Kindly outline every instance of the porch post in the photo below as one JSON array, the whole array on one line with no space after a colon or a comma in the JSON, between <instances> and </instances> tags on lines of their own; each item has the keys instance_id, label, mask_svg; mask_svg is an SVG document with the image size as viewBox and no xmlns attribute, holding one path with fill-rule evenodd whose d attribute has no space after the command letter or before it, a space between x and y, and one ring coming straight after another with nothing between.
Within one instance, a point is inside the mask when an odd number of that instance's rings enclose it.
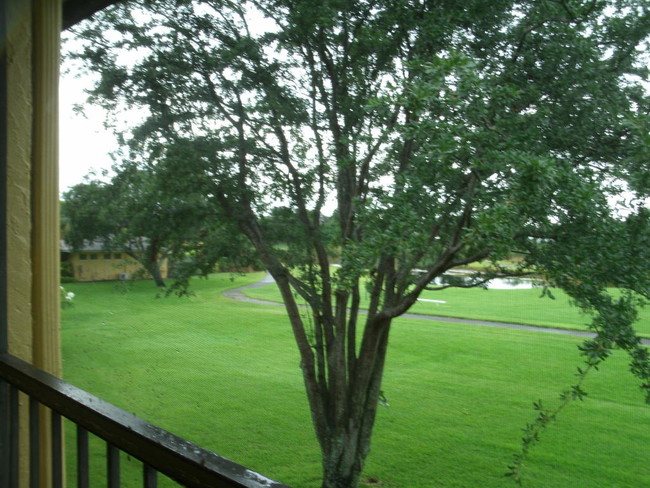
<instances>
[{"instance_id":1,"label":"porch post","mask_svg":"<svg viewBox=\"0 0 650 488\"><path fill-rule=\"evenodd\" d=\"M56 376L61 376L59 320L59 205L58 182L58 95L60 52L61 8L60 0L35 0L33 11L33 92L34 114L32 162L32 260L33 360L33 365Z\"/></svg>"},{"instance_id":2,"label":"porch post","mask_svg":"<svg viewBox=\"0 0 650 488\"><path fill-rule=\"evenodd\" d=\"M57 179L59 38L61 22L61 0L0 0L2 44L0 48L0 178L1 197L0 210L0 323L0 348L55 375L61 375L59 328L58 187ZM20 487L28 485L26 399L20 395ZM49 459L49 434L41 434L43 459ZM40 478L46 484L50 479L51 466L43 464ZM44 432L49 430L49 422L45 417L41 423ZM7 416L0 410L0 422ZM6 486L0 475L0 485ZM2 433L7 431L1 423ZM0 442L5 442L0 434Z\"/></svg>"},{"instance_id":3,"label":"porch post","mask_svg":"<svg viewBox=\"0 0 650 488\"><path fill-rule=\"evenodd\" d=\"M32 212L32 283L33 365L57 377L61 376L61 351L59 317L60 295L59 218L58 165L58 96L60 56L61 0L33 0L32 22L33 36L33 124L31 202ZM40 483L44 488L51 485L53 469L52 462L52 433L51 424L54 420L49 410L41 407L40 447L41 451Z\"/></svg>"}]
</instances>

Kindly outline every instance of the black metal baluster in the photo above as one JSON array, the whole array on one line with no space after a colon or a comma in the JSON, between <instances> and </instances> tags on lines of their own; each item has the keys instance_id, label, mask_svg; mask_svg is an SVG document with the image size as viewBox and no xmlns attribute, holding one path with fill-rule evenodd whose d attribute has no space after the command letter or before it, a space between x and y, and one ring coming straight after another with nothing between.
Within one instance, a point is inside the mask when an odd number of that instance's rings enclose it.
<instances>
[{"instance_id":1,"label":"black metal baluster","mask_svg":"<svg viewBox=\"0 0 650 488\"><path fill-rule=\"evenodd\" d=\"M18 446L19 437L18 396L18 390L15 386L0 380L0 481L0 486L6 486L9 488L18 488L18 475L19 469Z\"/></svg>"},{"instance_id":2,"label":"black metal baluster","mask_svg":"<svg viewBox=\"0 0 650 488\"><path fill-rule=\"evenodd\" d=\"M11 407L9 399L10 394L9 391L10 385L4 381L0 381L0 485L5 485L10 486L11 468L12 464L10 439L13 428L11 424Z\"/></svg>"},{"instance_id":3,"label":"black metal baluster","mask_svg":"<svg viewBox=\"0 0 650 488\"><path fill-rule=\"evenodd\" d=\"M89 479L89 450L88 431L77 424L77 484L78 488L90 488Z\"/></svg>"},{"instance_id":4,"label":"black metal baluster","mask_svg":"<svg viewBox=\"0 0 650 488\"><path fill-rule=\"evenodd\" d=\"M62 442L62 416L57 412L51 410L51 425L52 461L52 488L63 488L63 465Z\"/></svg>"},{"instance_id":5,"label":"black metal baluster","mask_svg":"<svg viewBox=\"0 0 650 488\"><path fill-rule=\"evenodd\" d=\"M110 488L120 488L120 461L119 457L120 453L119 449L107 442L107 487Z\"/></svg>"},{"instance_id":6,"label":"black metal baluster","mask_svg":"<svg viewBox=\"0 0 650 488\"><path fill-rule=\"evenodd\" d=\"M144 488L157 488L157 471L153 468L147 464L143 464L143 484Z\"/></svg>"},{"instance_id":7,"label":"black metal baluster","mask_svg":"<svg viewBox=\"0 0 650 488\"><path fill-rule=\"evenodd\" d=\"M30 488L39 488L40 484L40 441L39 437L40 431L40 403L32 397L29 398L29 445L30 459L29 463L30 473Z\"/></svg>"},{"instance_id":8,"label":"black metal baluster","mask_svg":"<svg viewBox=\"0 0 650 488\"><path fill-rule=\"evenodd\" d=\"M19 484L19 430L19 392L18 388L11 384L9 392L9 398L10 436L9 441L10 451L9 455L10 459L9 486L12 488L18 488Z\"/></svg>"}]
</instances>

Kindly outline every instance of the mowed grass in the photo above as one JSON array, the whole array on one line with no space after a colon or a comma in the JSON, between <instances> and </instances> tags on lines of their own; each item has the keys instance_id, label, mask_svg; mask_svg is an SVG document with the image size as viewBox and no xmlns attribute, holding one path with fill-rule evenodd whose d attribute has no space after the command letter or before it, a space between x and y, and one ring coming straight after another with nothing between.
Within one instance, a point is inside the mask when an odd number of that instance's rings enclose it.
<instances>
[{"instance_id":1,"label":"mowed grass","mask_svg":"<svg viewBox=\"0 0 650 488\"><path fill-rule=\"evenodd\" d=\"M225 299L221 290L254 282L263 277L260 273L243 276L216 275L193 283L196 295L189 298L154 298L156 291L150 282L135 282L125 294L113 283L70 284L65 287L76 294L74 307L63 311L63 347L65 379L178 435L295 488L318 488L320 472L319 450L313 434L295 347L283 308L257 305ZM383 389L390 405L380 409L364 478L380 481L373 485L394 488L511 487L515 484L503 475L519 444L521 428L534 417L532 402L540 398L552 406L560 391L572 383L577 364L579 338L545 333L470 326L422 320L399 319L393 326ZM526 486L533 488L597 487L638 488L648 486L650 475L650 411L635 380L628 374L625 355L618 353L587 379L588 399L570 406L530 455ZM103 446L94 442L92 486L103 486ZM138 486L139 463L124 457L123 487ZM67 469L72 484L75 469Z\"/></svg>"},{"instance_id":2,"label":"mowed grass","mask_svg":"<svg viewBox=\"0 0 650 488\"><path fill-rule=\"evenodd\" d=\"M592 318L571 304L569 297L561 289L551 289L554 300L546 296L542 297L542 288L504 290L475 288L470 289L449 288L441 291L425 291L420 297L426 300L438 300L446 303L434 303L420 300L408 311L412 313L503 322L575 330L586 330ZM276 286L272 284L263 287L246 290L245 295L264 300L280 302L281 298ZM650 310L646 308L640 310L639 317L635 327L640 336L650 337ZM363 296L362 307L368 304L368 296Z\"/></svg>"}]
</instances>

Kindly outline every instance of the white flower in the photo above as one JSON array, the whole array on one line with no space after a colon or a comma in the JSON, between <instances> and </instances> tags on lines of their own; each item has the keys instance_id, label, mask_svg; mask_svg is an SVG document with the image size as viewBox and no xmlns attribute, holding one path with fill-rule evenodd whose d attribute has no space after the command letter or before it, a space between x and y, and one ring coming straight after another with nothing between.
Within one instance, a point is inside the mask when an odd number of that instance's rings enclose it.
<instances>
[{"instance_id":1,"label":"white flower","mask_svg":"<svg viewBox=\"0 0 650 488\"><path fill-rule=\"evenodd\" d=\"M60 302L61 308L63 308L73 306L73 299L76 295L72 292L66 292L65 288L62 286L60 286Z\"/></svg>"}]
</instances>

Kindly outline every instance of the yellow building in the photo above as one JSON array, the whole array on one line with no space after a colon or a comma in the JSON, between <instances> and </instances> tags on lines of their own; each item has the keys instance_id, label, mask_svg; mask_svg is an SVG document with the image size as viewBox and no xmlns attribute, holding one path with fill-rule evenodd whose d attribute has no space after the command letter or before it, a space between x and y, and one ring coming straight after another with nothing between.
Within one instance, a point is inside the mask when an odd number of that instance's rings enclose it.
<instances>
[{"instance_id":1,"label":"yellow building","mask_svg":"<svg viewBox=\"0 0 650 488\"><path fill-rule=\"evenodd\" d=\"M95 281L109 281L139 279L151 279L151 275L132 257L125 252L117 250L109 250L100 242L96 241L85 245L82 249L74 250L63 242L61 246L61 259L63 269L67 268L76 281L84 282ZM168 276L168 259L163 259L160 265L161 277L165 280Z\"/></svg>"}]
</instances>

